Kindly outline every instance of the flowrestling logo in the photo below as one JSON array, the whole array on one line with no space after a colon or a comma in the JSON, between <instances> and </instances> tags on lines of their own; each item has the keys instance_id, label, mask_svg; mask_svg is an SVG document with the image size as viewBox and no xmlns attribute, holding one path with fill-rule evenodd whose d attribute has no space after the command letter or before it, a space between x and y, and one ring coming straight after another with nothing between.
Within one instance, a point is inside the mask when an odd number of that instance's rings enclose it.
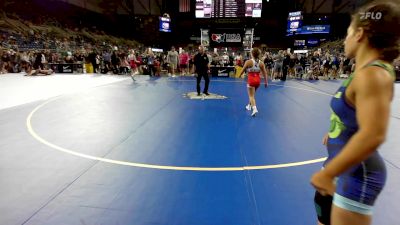
<instances>
[{"instance_id":1,"label":"flowrestling logo","mask_svg":"<svg viewBox=\"0 0 400 225\"><path fill-rule=\"evenodd\" d=\"M364 13L360 13L360 19L363 20L371 19L376 20L380 20L382 17L383 16L381 12L362 12Z\"/></svg>"}]
</instances>

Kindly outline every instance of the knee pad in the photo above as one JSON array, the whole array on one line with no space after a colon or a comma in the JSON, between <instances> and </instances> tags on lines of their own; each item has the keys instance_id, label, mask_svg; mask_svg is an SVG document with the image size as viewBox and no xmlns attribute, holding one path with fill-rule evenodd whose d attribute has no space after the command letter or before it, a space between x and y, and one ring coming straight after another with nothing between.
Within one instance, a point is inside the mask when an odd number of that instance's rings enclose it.
<instances>
[{"instance_id":1,"label":"knee pad","mask_svg":"<svg viewBox=\"0 0 400 225\"><path fill-rule=\"evenodd\" d=\"M322 195L317 191L315 192L314 203L319 222L325 225L330 225L330 219L333 197L329 195L324 196Z\"/></svg>"}]
</instances>

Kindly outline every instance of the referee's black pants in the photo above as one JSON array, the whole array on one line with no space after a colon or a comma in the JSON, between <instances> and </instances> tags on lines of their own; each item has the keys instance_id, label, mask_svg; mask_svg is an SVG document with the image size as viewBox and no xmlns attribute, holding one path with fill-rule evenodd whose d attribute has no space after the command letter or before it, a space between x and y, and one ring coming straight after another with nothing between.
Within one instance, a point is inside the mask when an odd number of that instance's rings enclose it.
<instances>
[{"instance_id":1,"label":"referee's black pants","mask_svg":"<svg viewBox=\"0 0 400 225\"><path fill-rule=\"evenodd\" d=\"M200 94L200 86L201 78L204 77L205 82L205 86L203 92L204 93L208 93L208 90L210 81L208 73L206 71L204 72L198 72L197 79L197 93Z\"/></svg>"}]
</instances>

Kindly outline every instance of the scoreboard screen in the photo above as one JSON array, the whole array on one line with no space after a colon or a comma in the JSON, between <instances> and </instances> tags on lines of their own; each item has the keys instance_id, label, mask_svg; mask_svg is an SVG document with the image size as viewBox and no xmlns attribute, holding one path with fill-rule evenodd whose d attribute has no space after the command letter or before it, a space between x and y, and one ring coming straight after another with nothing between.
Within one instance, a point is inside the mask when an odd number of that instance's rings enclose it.
<instances>
[{"instance_id":1,"label":"scoreboard screen","mask_svg":"<svg viewBox=\"0 0 400 225\"><path fill-rule=\"evenodd\" d=\"M300 32L302 28L302 26L303 16L301 11L297 11L299 12L290 12L288 17L287 32L288 35L292 35Z\"/></svg>"},{"instance_id":2,"label":"scoreboard screen","mask_svg":"<svg viewBox=\"0 0 400 225\"><path fill-rule=\"evenodd\" d=\"M195 14L196 18L221 18L249 17L260 18L262 9L262 0L196 0L196 7Z\"/></svg>"},{"instance_id":3,"label":"scoreboard screen","mask_svg":"<svg viewBox=\"0 0 400 225\"><path fill-rule=\"evenodd\" d=\"M159 17L159 31L164 32L171 32L170 23L171 22L170 18L166 17Z\"/></svg>"}]
</instances>

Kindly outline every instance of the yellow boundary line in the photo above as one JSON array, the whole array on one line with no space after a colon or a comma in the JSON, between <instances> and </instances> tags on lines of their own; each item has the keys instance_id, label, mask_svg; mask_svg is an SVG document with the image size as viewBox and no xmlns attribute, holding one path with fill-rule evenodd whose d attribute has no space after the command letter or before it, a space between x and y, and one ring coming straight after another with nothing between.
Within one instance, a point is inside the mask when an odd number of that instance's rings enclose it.
<instances>
[{"instance_id":1,"label":"yellow boundary line","mask_svg":"<svg viewBox=\"0 0 400 225\"><path fill-rule=\"evenodd\" d=\"M102 162L126 166L154 169L164 170L187 171L234 171L257 170L261 170L283 168L299 166L317 163L325 161L327 157L310 160L297 162L279 164L266 165L254 166L232 167L196 167L174 166L169 166L149 164L128 162L126 161L114 160L106 158L93 156L86 154L81 153L61 147L50 142L46 140L37 134L33 128L32 123L32 118L37 111L44 106L53 101L63 96L58 96L47 101L41 104L31 111L26 120L27 129L33 138L45 145L56 150L72 155L87 159L100 161ZM321 94L328 95L328 94L322 92L290 86L284 86L317 93ZM271 84L277 86L282 86L284 85L279 85Z\"/></svg>"}]
</instances>

